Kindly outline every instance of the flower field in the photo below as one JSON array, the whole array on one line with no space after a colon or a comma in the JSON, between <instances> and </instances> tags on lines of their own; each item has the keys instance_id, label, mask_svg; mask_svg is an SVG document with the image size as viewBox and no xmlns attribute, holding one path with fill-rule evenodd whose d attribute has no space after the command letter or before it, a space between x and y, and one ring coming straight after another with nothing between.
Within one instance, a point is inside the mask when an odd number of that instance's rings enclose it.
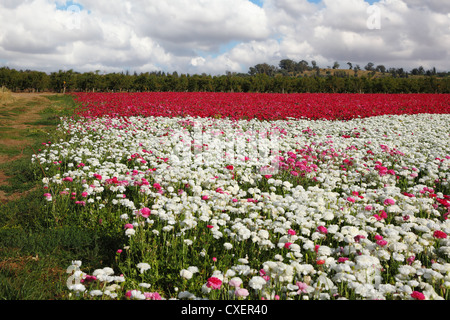
<instances>
[{"instance_id":1,"label":"flower field","mask_svg":"<svg viewBox=\"0 0 450 320\"><path fill-rule=\"evenodd\" d=\"M117 248L115 263L88 273L83 271L82 256L68 267L68 290L75 299L202 299L219 300L232 299L273 300L277 299L326 300L342 299L449 300L450 280L450 101L447 95L400 95L181 93L77 93L74 98L81 104L74 117L62 119L57 140L45 142L31 161L46 174L42 180L49 213L53 220L91 228L107 228L111 233L123 235L123 247Z\"/></svg>"}]
</instances>

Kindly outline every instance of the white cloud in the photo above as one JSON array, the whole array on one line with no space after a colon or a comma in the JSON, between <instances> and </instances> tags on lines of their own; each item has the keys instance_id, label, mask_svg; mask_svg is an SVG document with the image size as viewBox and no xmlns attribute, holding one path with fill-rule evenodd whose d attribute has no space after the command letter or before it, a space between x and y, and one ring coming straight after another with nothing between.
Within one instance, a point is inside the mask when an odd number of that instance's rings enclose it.
<instances>
[{"instance_id":1,"label":"white cloud","mask_svg":"<svg viewBox=\"0 0 450 320\"><path fill-rule=\"evenodd\" d=\"M15 68L54 71L64 68L71 68L78 71L90 71L99 70L108 72L125 70L141 72L159 70L170 72L220 74L226 71L247 72L249 67L262 62L274 64L285 58L310 61L315 60L323 67L338 61L344 64L348 61L363 65L370 61L390 67L414 68L422 65L426 68L436 67L448 71L450 32L450 4L437 0L382 0L374 3L380 10L380 29L370 30L367 25L369 3L362 0L324 0L318 4L303 0L264 0L262 8L247 0L178 0L164 1L142 0L129 1L111 0L78 0L80 12L72 12L64 9L65 0L25 0L21 1L1 0L0 5L0 60Z\"/></svg>"}]
</instances>

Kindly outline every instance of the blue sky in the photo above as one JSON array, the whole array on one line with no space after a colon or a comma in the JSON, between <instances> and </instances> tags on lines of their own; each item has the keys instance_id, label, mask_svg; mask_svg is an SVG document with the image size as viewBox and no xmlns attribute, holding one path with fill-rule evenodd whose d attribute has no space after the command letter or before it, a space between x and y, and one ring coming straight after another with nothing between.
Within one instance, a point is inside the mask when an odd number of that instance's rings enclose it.
<instances>
[{"instance_id":1,"label":"blue sky","mask_svg":"<svg viewBox=\"0 0 450 320\"><path fill-rule=\"evenodd\" d=\"M332 65L336 61L344 67L350 62L364 66L369 62L408 69L420 66L446 71L450 69L450 52L447 47L450 42L450 1L436 0L407 0L385 1L363 0L172 0L6 0L0 2L0 65L18 69L32 69L50 72L61 69L73 69L81 72L85 71L118 72L122 71L139 72L160 71L184 73L199 73L220 74L226 71L247 72L250 67L263 62L276 65L283 59L315 61L322 67ZM375 12L367 9L374 4L381 10ZM69 10L77 5L79 11Z\"/></svg>"}]
</instances>

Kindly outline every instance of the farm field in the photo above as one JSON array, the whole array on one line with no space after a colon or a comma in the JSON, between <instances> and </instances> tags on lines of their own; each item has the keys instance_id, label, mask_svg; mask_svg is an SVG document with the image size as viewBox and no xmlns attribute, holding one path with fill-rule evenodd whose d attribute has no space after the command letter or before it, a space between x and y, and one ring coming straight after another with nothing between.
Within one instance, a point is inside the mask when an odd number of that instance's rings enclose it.
<instances>
[{"instance_id":1,"label":"farm field","mask_svg":"<svg viewBox=\"0 0 450 320\"><path fill-rule=\"evenodd\" d=\"M73 242L58 295L60 299L219 300L341 300L449 300L450 278L450 184L450 101L447 95L246 94L165 92L161 93L76 93L72 95L77 105L72 114L62 114L59 125L30 156L31 167L41 183L37 185L42 227L57 230L83 230L84 237L95 237L95 250L87 246L88 240Z\"/></svg>"}]
</instances>

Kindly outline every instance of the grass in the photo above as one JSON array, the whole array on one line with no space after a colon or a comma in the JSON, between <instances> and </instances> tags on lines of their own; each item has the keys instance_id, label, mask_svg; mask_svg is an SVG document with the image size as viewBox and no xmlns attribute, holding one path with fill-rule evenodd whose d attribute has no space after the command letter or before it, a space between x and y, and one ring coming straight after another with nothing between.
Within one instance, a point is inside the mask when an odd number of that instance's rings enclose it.
<instances>
[{"instance_id":1,"label":"grass","mask_svg":"<svg viewBox=\"0 0 450 320\"><path fill-rule=\"evenodd\" d=\"M0 119L9 122L0 129L0 141L14 141L14 143L0 143L0 170L7 178L5 182L0 184L0 191L6 195L7 200L0 204L0 300L44 300L65 299L67 275L66 269L72 260L76 260L83 254L83 265L87 268L95 268L109 262L115 251L122 243L123 239L112 234L105 228L88 228L60 223L50 215L44 198L41 180L42 174L31 167L31 155L53 134L61 116L66 116L72 113L76 105L71 96L53 95L40 96L40 99L23 98L17 99L8 95L8 99L3 99L0 108ZM29 117L30 113L34 113L35 117Z\"/></svg>"}]
</instances>

